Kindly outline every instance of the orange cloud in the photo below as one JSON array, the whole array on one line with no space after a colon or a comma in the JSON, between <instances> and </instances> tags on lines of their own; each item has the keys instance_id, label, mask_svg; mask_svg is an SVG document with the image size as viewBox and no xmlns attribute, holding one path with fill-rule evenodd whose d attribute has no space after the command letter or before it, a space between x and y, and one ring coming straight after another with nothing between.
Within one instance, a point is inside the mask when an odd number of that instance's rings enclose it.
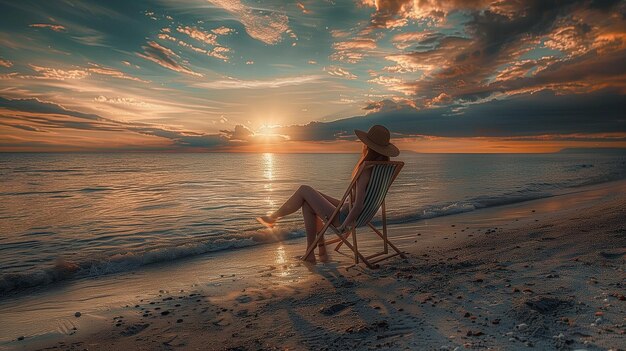
<instances>
[{"instance_id":1,"label":"orange cloud","mask_svg":"<svg viewBox=\"0 0 626 351\"><path fill-rule=\"evenodd\" d=\"M32 77L38 79L53 79L57 80L76 79L81 79L86 78L89 74L89 72L83 69L64 70L34 65L29 65L32 69L41 75Z\"/></svg>"},{"instance_id":2,"label":"orange cloud","mask_svg":"<svg viewBox=\"0 0 626 351\"><path fill-rule=\"evenodd\" d=\"M208 56L212 57L228 62L230 57L227 54L231 51L228 47L220 46L217 42L217 35L199 30L200 29L189 27L179 27L177 29L178 31L206 44L212 45L216 46L211 49L206 49L195 46L182 40L180 40L168 34L171 31L163 31L170 28L166 28L162 29L162 33L157 34L159 39L172 41L183 47L190 49L196 52L205 54ZM230 33L231 29L224 27L219 27L212 32L226 34Z\"/></svg>"},{"instance_id":3,"label":"orange cloud","mask_svg":"<svg viewBox=\"0 0 626 351\"><path fill-rule=\"evenodd\" d=\"M377 45L373 39L367 38L357 38L352 40L338 42L333 44L333 49L336 51L331 55L331 59L335 61L341 61L349 63L356 63L362 60L365 55L376 49Z\"/></svg>"},{"instance_id":4,"label":"orange cloud","mask_svg":"<svg viewBox=\"0 0 626 351\"><path fill-rule=\"evenodd\" d=\"M357 76L342 68L334 66L329 66L331 67L325 67L324 70L330 75L347 79L357 79Z\"/></svg>"},{"instance_id":5,"label":"orange cloud","mask_svg":"<svg viewBox=\"0 0 626 351\"><path fill-rule=\"evenodd\" d=\"M247 33L253 38L268 44L276 44L282 40L282 36L289 30L288 22L289 22L287 15L275 12L267 12L263 13L255 10L245 5L239 0L207 0L211 3L222 8L234 16L235 19L242 23Z\"/></svg>"},{"instance_id":6,"label":"orange cloud","mask_svg":"<svg viewBox=\"0 0 626 351\"><path fill-rule=\"evenodd\" d=\"M37 24L32 24L28 25L31 27L38 28L46 28L56 32L61 32L66 31L66 27L65 27L61 25L53 24L39 23L35 23Z\"/></svg>"},{"instance_id":7,"label":"orange cloud","mask_svg":"<svg viewBox=\"0 0 626 351\"><path fill-rule=\"evenodd\" d=\"M217 35L212 33L205 32L195 27L184 26L180 26L176 28L178 32L183 33L194 39L209 45L217 45Z\"/></svg>"},{"instance_id":8,"label":"orange cloud","mask_svg":"<svg viewBox=\"0 0 626 351\"><path fill-rule=\"evenodd\" d=\"M224 36L222 35L227 35L232 33L236 31L234 29L223 26L216 28L211 30L214 34Z\"/></svg>"},{"instance_id":9,"label":"orange cloud","mask_svg":"<svg viewBox=\"0 0 626 351\"><path fill-rule=\"evenodd\" d=\"M101 75L109 76L114 78L123 79L140 82L145 83L149 83L149 81L144 80L140 78L129 75L121 71L109 67L105 67L94 63L89 64L93 67L86 68L89 72Z\"/></svg>"}]
</instances>

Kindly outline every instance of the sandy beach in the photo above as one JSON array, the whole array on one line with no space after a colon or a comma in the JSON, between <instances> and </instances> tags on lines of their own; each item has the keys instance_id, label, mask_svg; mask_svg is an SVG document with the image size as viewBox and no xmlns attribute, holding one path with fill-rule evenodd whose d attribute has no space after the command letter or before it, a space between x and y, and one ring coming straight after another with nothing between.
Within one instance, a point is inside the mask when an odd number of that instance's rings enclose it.
<instances>
[{"instance_id":1,"label":"sandy beach","mask_svg":"<svg viewBox=\"0 0 626 351\"><path fill-rule=\"evenodd\" d=\"M388 260L375 271L361 266L349 269L350 257L335 253L329 262L311 266L302 265L296 257L304 248L302 239L244 249L222 255L208 255L186 260L176 265L148 267L142 271L68 283L53 290L2 300L0 316L5 326L0 334L0 349L13 350L266 350L345 350L349 349L430 350L487 349L500 350L626 350L626 299L625 295L626 213L626 182L620 181L585 188L560 196L391 226L390 235L409 258ZM365 250L376 242L372 240L363 243Z\"/></svg>"}]
</instances>

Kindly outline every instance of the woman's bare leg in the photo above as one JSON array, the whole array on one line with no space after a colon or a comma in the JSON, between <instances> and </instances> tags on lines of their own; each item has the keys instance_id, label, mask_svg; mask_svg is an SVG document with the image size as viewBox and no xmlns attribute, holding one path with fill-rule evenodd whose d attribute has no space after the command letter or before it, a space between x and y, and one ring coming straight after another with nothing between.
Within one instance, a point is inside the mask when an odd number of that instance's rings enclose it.
<instances>
[{"instance_id":1,"label":"woman's bare leg","mask_svg":"<svg viewBox=\"0 0 626 351\"><path fill-rule=\"evenodd\" d=\"M313 243L315 239L317 232L317 225L318 217L308 203L304 202L302 206L302 212L304 220L307 237L307 250ZM314 254L312 254L305 260L310 262L315 263L316 259Z\"/></svg>"},{"instance_id":2,"label":"woman's bare leg","mask_svg":"<svg viewBox=\"0 0 626 351\"><path fill-rule=\"evenodd\" d=\"M333 197L325 194L324 193L317 191L332 204L335 206L337 206L340 202L340 200Z\"/></svg>"},{"instance_id":3,"label":"woman's bare leg","mask_svg":"<svg viewBox=\"0 0 626 351\"><path fill-rule=\"evenodd\" d=\"M316 237L319 232L323 227L323 223L319 216L315 212L307 202L305 201L302 206L302 211L304 219L307 236L307 249L312 245ZM323 235L319 243L319 253L321 261L326 261L328 258L325 245L323 245L324 241ZM310 255L306 261L315 262L315 258L314 255Z\"/></svg>"},{"instance_id":4,"label":"woman's bare leg","mask_svg":"<svg viewBox=\"0 0 626 351\"><path fill-rule=\"evenodd\" d=\"M326 249L325 240L323 236L318 244L319 248L319 255L322 262L324 262L328 261L328 255ZM316 230L318 232L322 230L324 224L320 218L321 217L316 217L317 221L316 220L317 225Z\"/></svg>"},{"instance_id":5,"label":"woman's bare leg","mask_svg":"<svg viewBox=\"0 0 626 351\"><path fill-rule=\"evenodd\" d=\"M302 185L297 190L279 209L270 215L261 217L266 223L273 224L278 218L286 216L295 212L300 209L305 201L309 204L314 212L321 217L330 217L336 206L334 205L318 192L310 186Z\"/></svg>"}]
</instances>

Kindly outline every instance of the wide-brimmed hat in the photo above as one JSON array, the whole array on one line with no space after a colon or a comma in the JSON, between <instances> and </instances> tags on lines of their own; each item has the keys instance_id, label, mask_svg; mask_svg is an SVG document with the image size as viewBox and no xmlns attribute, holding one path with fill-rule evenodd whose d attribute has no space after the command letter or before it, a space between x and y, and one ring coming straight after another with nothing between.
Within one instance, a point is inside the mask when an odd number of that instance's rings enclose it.
<instances>
[{"instance_id":1,"label":"wide-brimmed hat","mask_svg":"<svg viewBox=\"0 0 626 351\"><path fill-rule=\"evenodd\" d=\"M386 156L393 157L398 156L400 152L398 148L390 142L390 133L388 129L383 126L379 125L374 125L367 132L359 130L354 130L355 133L360 140L370 148L379 153Z\"/></svg>"}]
</instances>

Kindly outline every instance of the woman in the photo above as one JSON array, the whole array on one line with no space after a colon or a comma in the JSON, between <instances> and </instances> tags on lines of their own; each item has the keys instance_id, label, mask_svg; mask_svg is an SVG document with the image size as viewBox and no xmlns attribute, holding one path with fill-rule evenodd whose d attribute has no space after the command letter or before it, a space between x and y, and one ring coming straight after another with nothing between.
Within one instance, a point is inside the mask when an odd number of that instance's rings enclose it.
<instances>
[{"instance_id":1,"label":"woman","mask_svg":"<svg viewBox=\"0 0 626 351\"><path fill-rule=\"evenodd\" d=\"M314 242L317 232L323 228L322 218L329 218L341 201L318 191L307 185L302 185L297 190L280 208L270 215L256 218L259 222L268 227L272 228L277 220L302 209L307 236L307 248ZM352 178L356 175L363 162L368 161L388 161L390 157L399 156L399 151L397 147L390 143L390 133L384 126L374 125L366 132L355 129L355 134L363 143L362 155L352 171ZM357 219L363 207L367 186L371 173L371 167L362 172L356 182L355 189L356 189L354 201L351 210L348 210L348 203L344 204L339 215L333 220L333 225L342 231ZM319 254L321 258L326 258L326 247L320 243L319 248ZM312 253L307 260L315 264L316 258Z\"/></svg>"}]
</instances>

